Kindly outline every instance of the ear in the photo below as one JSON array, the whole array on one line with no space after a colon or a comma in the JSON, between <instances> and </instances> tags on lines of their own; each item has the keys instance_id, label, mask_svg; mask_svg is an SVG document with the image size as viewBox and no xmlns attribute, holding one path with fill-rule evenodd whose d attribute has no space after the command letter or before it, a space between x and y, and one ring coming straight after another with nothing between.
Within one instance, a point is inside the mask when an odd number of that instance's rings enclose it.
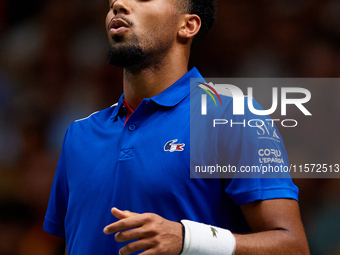
<instances>
[{"instance_id":1,"label":"ear","mask_svg":"<svg viewBox=\"0 0 340 255\"><path fill-rule=\"evenodd\" d=\"M183 14L180 20L180 28L178 32L178 36L183 39L190 39L194 37L199 31L201 27L201 20L199 16L195 14Z\"/></svg>"}]
</instances>

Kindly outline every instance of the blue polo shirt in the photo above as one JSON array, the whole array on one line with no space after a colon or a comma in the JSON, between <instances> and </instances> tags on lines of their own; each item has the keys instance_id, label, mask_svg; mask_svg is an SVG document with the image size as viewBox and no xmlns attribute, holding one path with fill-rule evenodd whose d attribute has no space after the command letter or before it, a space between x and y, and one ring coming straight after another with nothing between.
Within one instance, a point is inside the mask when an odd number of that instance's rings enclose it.
<instances>
[{"instance_id":1,"label":"blue polo shirt","mask_svg":"<svg viewBox=\"0 0 340 255\"><path fill-rule=\"evenodd\" d=\"M87 118L76 121L69 126L64 139L62 150L52 187L49 203L44 224L44 230L54 235L65 238L69 254L91 255L96 254L106 255L118 254L118 250L127 243L116 243L113 235L105 235L102 228L117 220L109 211L113 207L138 213L151 212L173 221L188 219L229 229L236 232L243 232L249 230L238 205L261 199L286 198L297 199L298 189L290 179L218 179L190 178L190 78L203 78L195 67L175 83L157 96L143 100L142 102L125 123L126 113L122 95L118 103L109 108L93 114ZM251 149L257 152L253 144L258 141L250 142L250 148L246 149L247 137L242 133L240 138L236 128L235 131L225 131L227 143L235 143L238 148L236 153L226 152L227 158L236 163L244 158L246 165L252 157L245 157ZM279 149L285 153L282 142ZM268 148L273 145L268 141Z\"/></svg>"}]
</instances>

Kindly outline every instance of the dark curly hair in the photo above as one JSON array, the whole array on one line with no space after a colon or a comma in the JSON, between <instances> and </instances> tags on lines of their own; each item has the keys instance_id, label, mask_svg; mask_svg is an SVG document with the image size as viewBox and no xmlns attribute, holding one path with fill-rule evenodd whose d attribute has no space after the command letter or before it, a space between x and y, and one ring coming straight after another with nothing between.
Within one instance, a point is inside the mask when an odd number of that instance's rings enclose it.
<instances>
[{"instance_id":1,"label":"dark curly hair","mask_svg":"<svg viewBox=\"0 0 340 255\"><path fill-rule=\"evenodd\" d=\"M201 28L197 35L193 38L192 46L193 45L195 45L199 39L207 34L211 29L214 23L216 15L216 4L215 0L178 0L179 5L182 10L186 12L191 14L195 14L199 16L201 20Z\"/></svg>"}]
</instances>

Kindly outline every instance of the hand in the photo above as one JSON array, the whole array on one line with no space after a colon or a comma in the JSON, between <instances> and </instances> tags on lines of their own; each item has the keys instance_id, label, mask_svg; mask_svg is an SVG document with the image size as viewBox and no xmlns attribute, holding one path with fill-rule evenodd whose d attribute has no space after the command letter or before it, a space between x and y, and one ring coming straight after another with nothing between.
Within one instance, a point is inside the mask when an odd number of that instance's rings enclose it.
<instances>
[{"instance_id":1,"label":"hand","mask_svg":"<svg viewBox=\"0 0 340 255\"><path fill-rule=\"evenodd\" d=\"M137 251L145 249L145 251L140 255L179 255L183 244L182 230L182 226L180 223L167 220L156 214L149 213L139 214L128 211L122 211L116 208L112 208L111 213L120 220L107 226L103 229L105 234L112 234L116 232L115 239L118 242L124 242L134 240L138 240L128 244L119 250L119 255L127 255Z\"/></svg>"}]
</instances>

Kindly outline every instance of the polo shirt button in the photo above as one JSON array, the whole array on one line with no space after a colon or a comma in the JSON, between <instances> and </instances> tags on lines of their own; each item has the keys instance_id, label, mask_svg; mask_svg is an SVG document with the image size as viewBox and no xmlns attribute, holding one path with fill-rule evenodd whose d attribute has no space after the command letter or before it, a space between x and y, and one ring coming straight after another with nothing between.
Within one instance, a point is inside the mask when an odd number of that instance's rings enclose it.
<instances>
[{"instance_id":1,"label":"polo shirt button","mask_svg":"<svg viewBox=\"0 0 340 255\"><path fill-rule=\"evenodd\" d=\"M136 128L136 126L132 124L130 126L129 124L128 130L130 131L134 131Z\"/></svg>"}]
</instances>

